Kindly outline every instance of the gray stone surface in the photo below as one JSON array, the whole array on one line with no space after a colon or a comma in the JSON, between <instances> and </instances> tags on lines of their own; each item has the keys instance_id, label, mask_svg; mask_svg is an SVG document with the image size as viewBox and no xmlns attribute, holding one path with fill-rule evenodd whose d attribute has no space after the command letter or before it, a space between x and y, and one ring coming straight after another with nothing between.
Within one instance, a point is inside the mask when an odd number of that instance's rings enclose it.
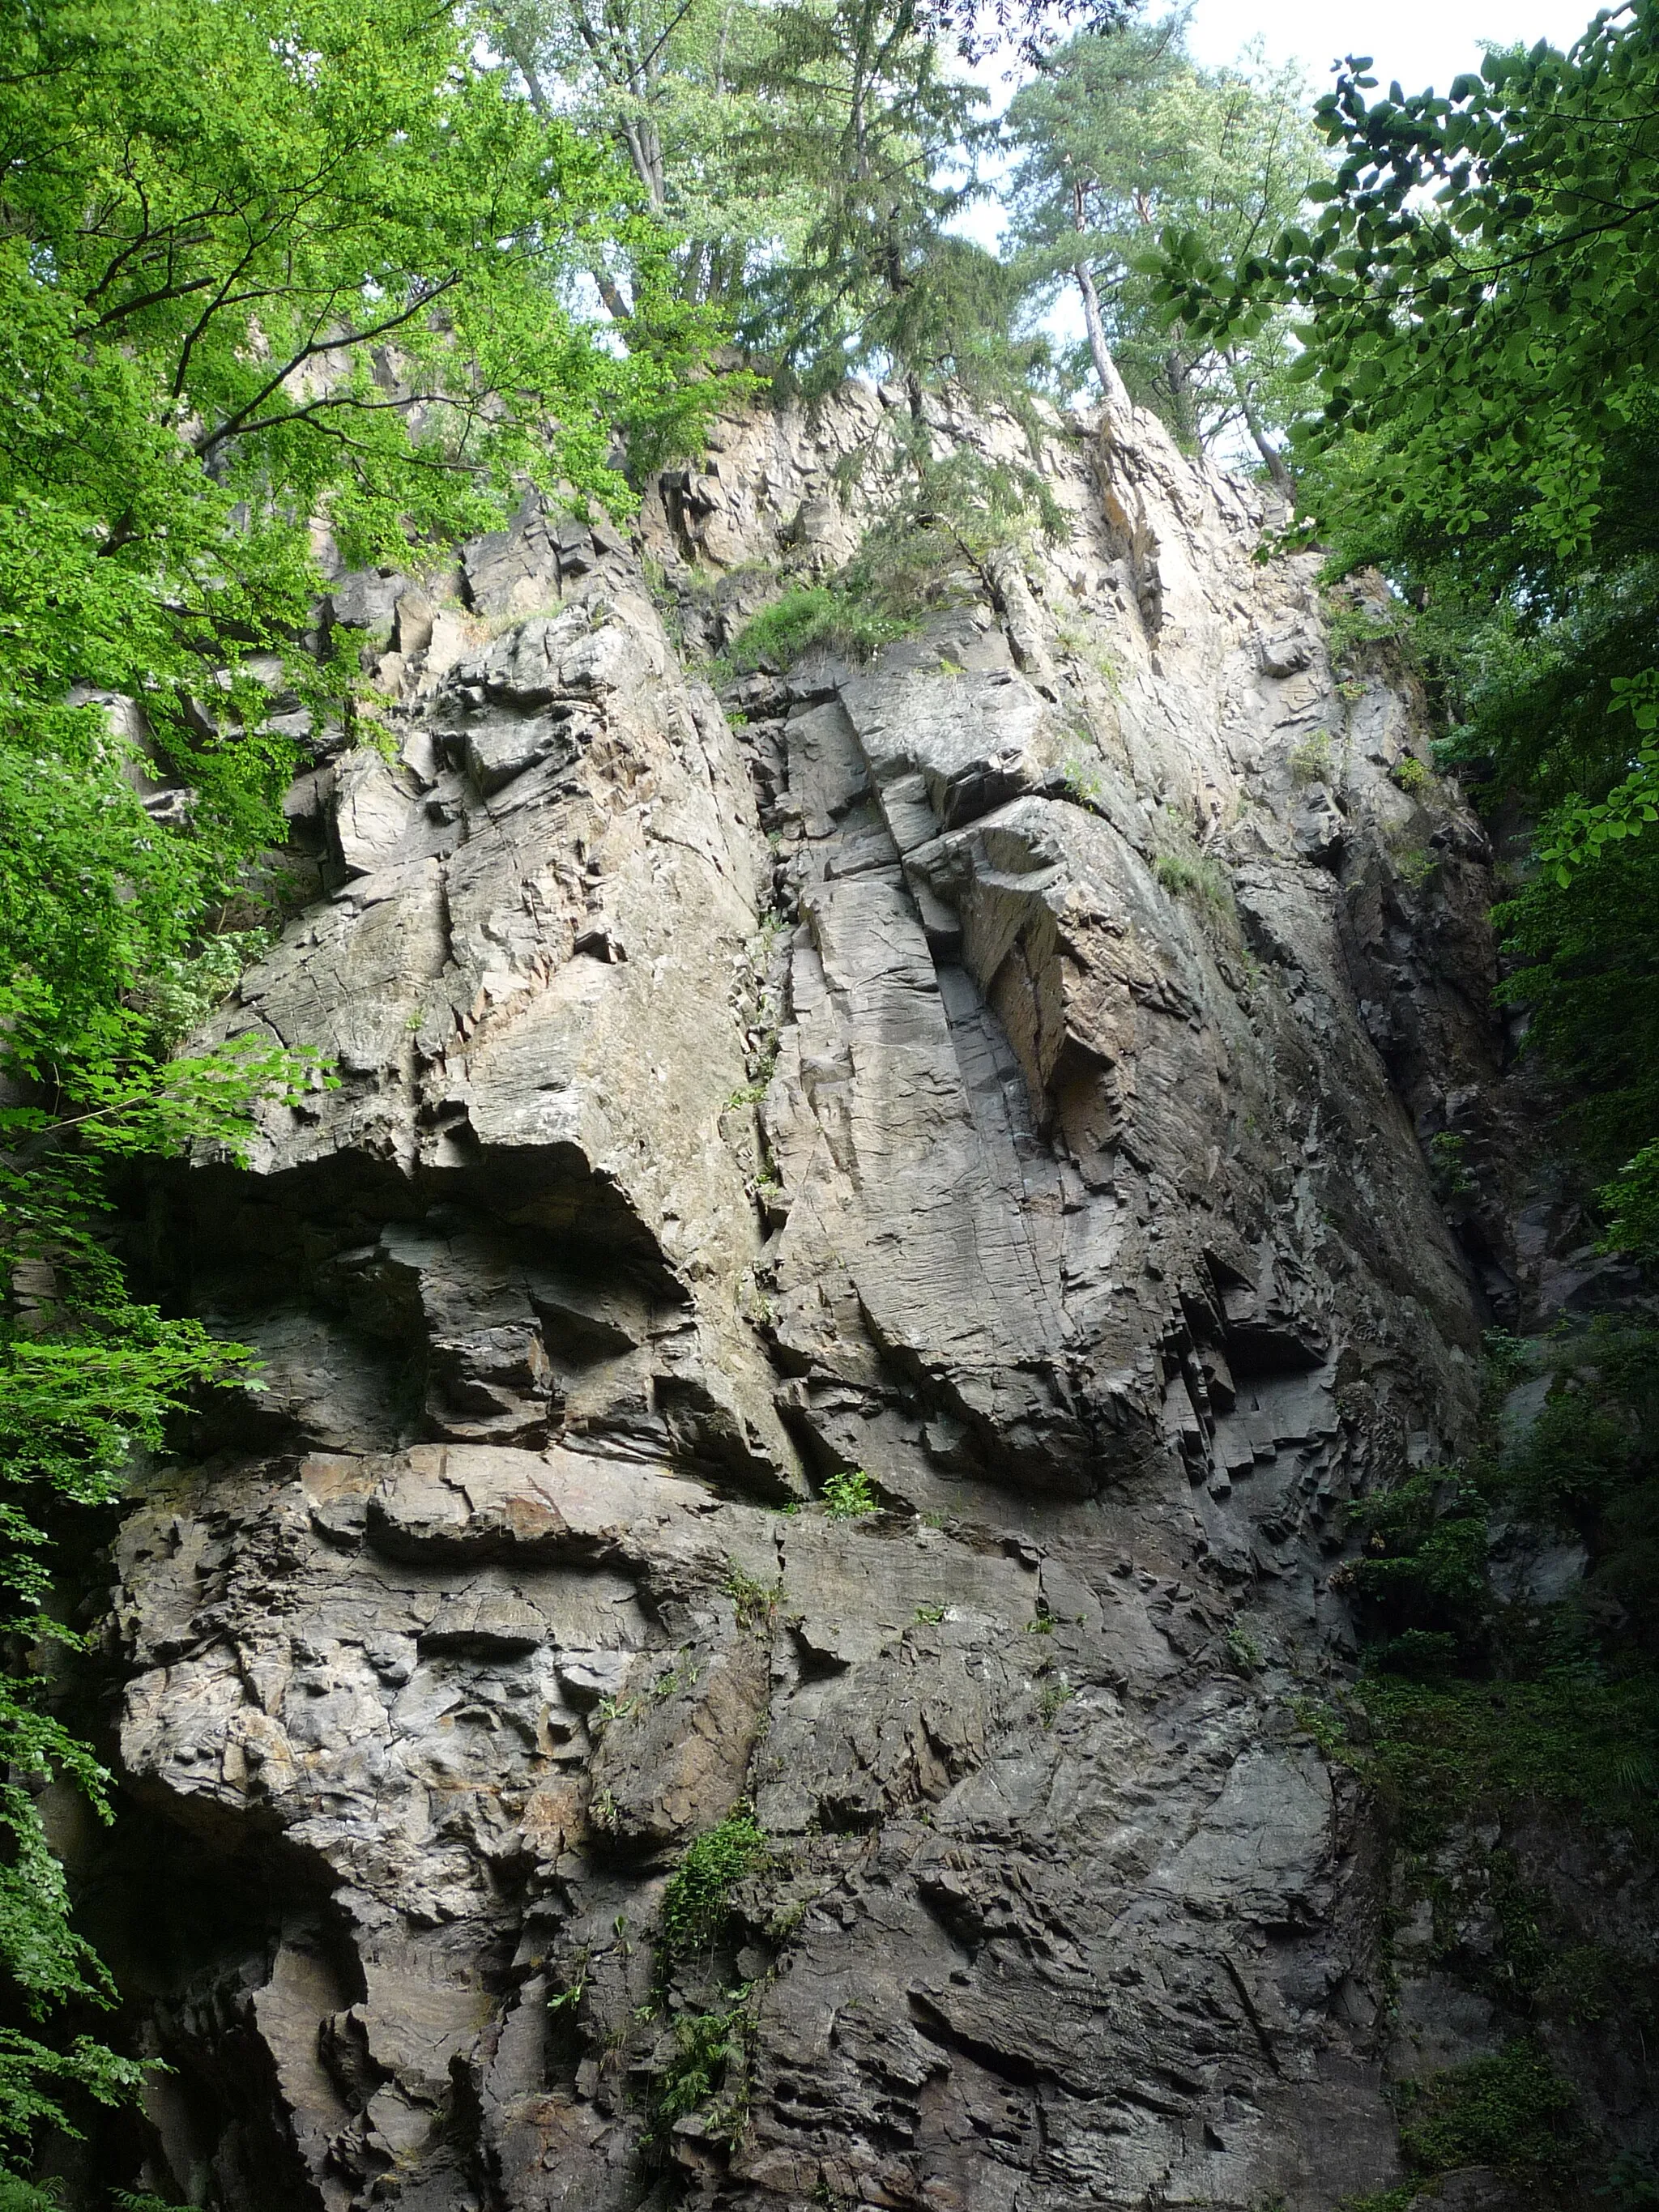
<instances>
[{"instance_id":1,"label":"gray stone surface","mask_svg":"<svg viewBox=\"0 0 1659 2212\"><path fill-rule=\"evenodd\" d=\"M1335 690L1310 560L1257 564L1254 495L1182 459L1150 422L1110 447L1056 422L1042 461L1072 532L863 670L824 656L738 687L734 724L672 648L629 548L527 507L511 530L465 551L459 610L393 577L336 589L332 617L385 643L386 738L317 769L294 817L316 825L323 884L220 1020L331 1054L340 1084L266 1120L248 1167L205 1157L156 1184L151 1219L170 1294L263 1349L265 1387L205 1418L197 1459L159 1472L122 1532L111 1637L126 1670L118 1755L132 1802L241 1894L148 1981L155 2183L231 2204L589 2212L665 2204L927 2206L951 2212L1167 2204L1316 2212L1399 2179L1377 1950L1377 1844L1356 1794L1294 1717L1353 1646L1337 1569L1355 1492L1466 1434L1475 1401L1476 1301L1417 1142L1495 1067L1482 844L1452 789L1408 798L1388 775L1422 726L1409 680ZM866 507L834 500L836 459L881 441L886 401L858 391L719 424L706 463L650 487L640 529L694 643L784 561L813 571L846 556ZM662 1959L662 1890L682 1849L742 1803L770 1839L708 1955ZM661 2118L695 2016L741 2009L724 2086ZM883 1510L847 1521L812 1501L830 1475L861 1471ZM937 431L1012 451L1014 426L940 420Z\"/></svg>"}]
</instances>

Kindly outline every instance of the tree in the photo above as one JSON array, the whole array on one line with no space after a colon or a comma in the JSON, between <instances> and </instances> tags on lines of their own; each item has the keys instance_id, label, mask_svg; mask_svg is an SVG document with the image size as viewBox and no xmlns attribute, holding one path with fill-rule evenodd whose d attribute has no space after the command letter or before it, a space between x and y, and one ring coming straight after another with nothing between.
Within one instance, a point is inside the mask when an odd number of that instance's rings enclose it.
<instances>
[{"instance_id":1,"label":"tree","mask_svg":"<svg viewBox=\"0 0 1659 2212\"><path fill-rule=\"evenodd\" d=\"M1304 495L1342 566L1375 562L1423 607L1419 635L1439 662L1455 725L1447 753L1534 815L1538 878L1504 914L1512 948L1531 964L1512 987L1533 1007L1532 1046L1579 1092L1568 1124L1592 1173L1618 1170L1603 1198L1629 1241L1659 1245L1659 1101L1627 1052L1659 1019L1659 983L1629 902L1650 892L1649 864L1630 845L1659 814L1659 685L1653 641L1659 627L1659 414L1652 398L1659 340L1659 0L1603 12L1567 54L1548 46L1493 52L1443 96L1376 91L1368 60L1353 58L1316 112L1339 165L1314 196L1322 211L1230 270L1192 232L1167 232L1158 292L1167 313L1228 346L1290 305L1307 318L1299 374L1323 404L1301 431Z\"/></svg>"},{"instance_id":2,"label":"tree","mask_svg":"<svg viewBox=\"0 0 1659 2212\"><path fill-rule=\"evenodd\" d=\"M1230 270L1189 231L1167 234L1158 295L1167 312L1231 344L1290 302L1310 318L1298 374L1324 403L1299 440L1320 460L1319 514L1346 558L1374 558L1463 610L1496 611L1503 635L1486 630L1480 672L1507 704L1488 727L1510 768L1539 778L1543 797L1599 799L1629 775L1632 723L1610 719L1614 679L1643 679L1651 665L1649 568L1659 542L1650 481L1656 441L1651 377L1659 353L1659 198L1650 184L1659 146L1659 7L1638 0L1596 21L1567 56L1547 46L1487 55L1480 75L1459 76L1448 96L1389 94L1372 104L1369 62L1353 61L1316 111L1340 166L1314 195L1323 211ZM1512 719L1518 691L1540 680L1560 704L1569 664L1586 690L1562 753L1530 714Z\"/></svg>"},{"instance_id":3,"label":"tree","mask_svg":"<svg viewBox=\"0 0 1659 2212\"><path fill-rule=\"evenodd\" d=\"M758 273L740 335L813 389L828 388L861 368L903 375L917 416L925 379L969 363L1004 305L994 258L949 234L946 226L973 198L972 149L983 137L984 91L950 67L939 42L920 21L915 0L781 0L772 16L772 40L748 82L765 95L763 111L744 149L744 174L760 191L777 174L794 180L812 212L792 252Z\"/></svg>"},{"instance_id":4,"label":"tree","mask_svg":"<svg viewBox=\"0 0 1659 2212\"><path fill-rule=\"evenodd\" d=\"M1184 444L1210 446L1242 422L1280 490L1290 493L1289 472L1273 434L1287 420L1288 317L1268 318L1246 343L1214 346L1200 332L1165 325L1144 261L1163 229L1174 223L1200 237L1217 264L1235 267L1303 210L1307 188L1325 167L1296 71L1251 66L1218 72L1199 70L1184 49L1178 21L1076 37L1053 54L1009 106L1007 131L1021 158L1011 187L1012 251L1030 287L1050 300L1063 285L1074 285L1083 309L1091 367L1109 410L1126 410L1133 396L1158 407Z\"/></svg>"},{"instance_id":5,"label":"tree","mask_svg":"<svg viewBox=\"0 0 1659 2212\"><path fill-rule=\"evenodd\" d=\"M46 1618L47 1528L117 1493L132 1449L155 1442L191 1389L235 1371L246 1355L130 1298L100 1238L100 1161L112 1151L174 1149L197 1134L235 1140L252 1099L320 1079L283 1052L178 1055L180 1035L234 980L243 945L213 933L252 854L278 842L295 747L270 731L249 655L277 651L317 708L352 715L349 672L310 662L298 647L318 587L307 528L321 519L356 562L497 522L528 480L577 500L627 501L610 452L617 433L673 437L712 394L685 377L686 351L661 340L623 360L594 340L568 306L572 278L609 241L650 273L657 233L630 180L565 124L538 118L478 58L478 26L465 8L422 0L21 0L0 70L0 1625L13 1665L0 1679L0 2137L18 2158L38 2122L74 2126L78 2100L127 2094L141 2070L91 2037L58 2033L62 2006L106 2001L107 1980L71 1928L64 1880L47 1849L33 1791L52 1771L102 1800L97 1765L50 1716L15 1655L32 1641L73 1641ZM157 782L173 787L166 809L140 797ZM85 689L129 701L113 718Z\"/></svg>"},{"instance_id":6,"label":"tree","mask_svg":"<svg viewBox=\"0 0 1659 2212\"><path fill-rule=\"evenodd\" d=\"M538 115L565 118L612 142L636 178L648 207L678 234L670 251L673 289L683 302L726 310L740 299L756 257L788 246L805 225L805 207L792 205L790 179L774 173L758 195L738 177L737 148L759 122L759 95L752 87L769 39L767 10L754 0L500 0L492 11L492 39L514 68ZM595 252L590 267L608 312L626 337L636 328L636 271ZM659 254L661 240L652 236L647 247Z\"/></svg>"}]
</instances>

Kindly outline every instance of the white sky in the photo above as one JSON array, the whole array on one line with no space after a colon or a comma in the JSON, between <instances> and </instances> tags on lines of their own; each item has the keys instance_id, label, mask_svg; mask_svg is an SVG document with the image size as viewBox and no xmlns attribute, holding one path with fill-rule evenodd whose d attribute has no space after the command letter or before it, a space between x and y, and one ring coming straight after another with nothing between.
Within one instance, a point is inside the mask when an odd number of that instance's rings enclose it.
<instances>
[{"instance_id":1,"label":"white sky","mask_svg":"<svg viewBox=\"0 0 1659 2212\"><path fill-rule=\"evenodd\" d=\"M1476 68L1486 44L1534 43L1540 36L1564 48L1584 30L1595 13L1596 0L1197 0L1188 37L1197 59L1209 67L1232 63L1251 38L1261 36L1270 61L1301 60L1316 93L1328 88L1331 63L1349 52L1372 54L1381 87L1397 78L1408 95L1432 87L1443 94L1456 75Z\"/></svg>"}]
</instances>

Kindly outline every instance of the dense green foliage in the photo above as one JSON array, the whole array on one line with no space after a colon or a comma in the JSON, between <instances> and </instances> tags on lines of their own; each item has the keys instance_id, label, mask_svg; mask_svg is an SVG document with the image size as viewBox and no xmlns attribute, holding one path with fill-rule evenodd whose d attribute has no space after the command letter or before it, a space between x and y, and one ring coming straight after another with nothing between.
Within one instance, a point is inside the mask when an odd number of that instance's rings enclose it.
<instances>
[{"instance_id":1,"label":"dense green foliage","mask_svg":"<svg viewBox=\"0 0 1659 2212\"><path fill-rule=\"evenodd\" d=\"M1431 1960L1489 1997L1522 2033L1495 2054L1401 2086L1401 2145L1409 2166L1424 2175L1476 2163L1513 2171L1540 2189L1607 2170L1607 2146L1595 2141L1545 2053L1562 2031L1617 2017L1648 2033L1659 2023L1649 1966L1597 1942L1593 1916L1574 1921L1543 1888L1531 1886L1499 1835L1524 1836L1541 1808L1566 1817L1599 1856L1659 1842L1659 1335L1650 1328L1607 1320L1553 1340L1492 1339L1488 1398L1479 1448L1461 1468L1425 1469L1355 1506L1359 1554L1340 1574L1356 1600L1364 1650L1362 1677L1340 1710L1303 1711L1326 1750L1362 1774L1382 1814L1396 1863L1395 1908L1429 1907ZM1536 1595L1523 1578L1528 1557L1574 1538L1588 1551L1588 1572L1560 1597Z\"/></svg>"},{"instance_id":2,"label":"dense green foliage","mask_svg":"<svg viewBox=\"0 0 1659 2212\"><path fill-rule=\"evenodd\" d=\"M1288 475L1277 442L1294 410L1288 316L1272 314L1244 341L1214 345L1204 333L1165 325L1145 262L1164 228L1192 233L1215 261L1236 267L1302 212L1309 186L1325 167L1296 72L1268 72L1258 64L1206 71L1191 61L1174 20L1078 37L1054 52L1009 106L1006 131L1020 158L1009 191L1015 264L1040 299L1074 285L1084 311L1087 343L1078 366L1090 370L1108 400L1127 397L1158 409L1187 446L1212 445L1242 424L1276 482L1288 489Z\"/></svg>"},{"instance_id":3,"label":"dense green foliage","mask_svg":"<svg viewBox=\"0 0 1659 2212\"><path fill-rule=\"evenodd\" d=\"M851 591L826 585L791 587L745 625L728 647L726 658L735 671L744 673L760 667L787 668L814 646L825 645L859 662L868 659L882 644L896 641L909 626L904 619Z\"/></svg>"},{"instance_id":4,"label":"dense green foliage","mask_svg":"<svg viewBox=\"0 0 1659 2212\"><path fill-rule=\"evenodd\" d=\"M741 1881L763 1867L771 1853L769 1838L746 1807L740 1807L726 1820L688 1844L667 1884L663 1900L661 1950L669 1961L708 1952L724 1933L730 1914L733 1893Z\"/></svg>"},{"instance_id":5,"label":"dense green foliage","mask_svg":"<svg viewBox=\"0 0 1659 2212\"><path fill-rule=\"evenodd\" d=\"M1431 2175L1465 2166L1526 2167L1565 2180L1571 2178L1576 2142L1574 2094L1535 2047L1516 2040L1498 2053L1446 2069L1408 2104L1401 2125L1401 2146L1410 2166Z\"/></svg>"},{"instance_id":6,"label":"dense green foliage","mask_svg":"<svg viewBox=\"0 0 1659 2212\"><path fill-rule=\"evenodd\" d=\"M1609 1179L1602 1196L1613 1243L1646 1256L1659 1256L1659 1176L1654 1172L1659 1116L1659 840L1647 836L1611 845L1565 886L1542 871L1498 911L1510 945L1525 963L1503 987L1504 997L1531 1009L1530 1044L1565 1085L1565 1127L1595 1177Z\"/></svg>"},{"instance_id":7,"label":"dense green foliage","mask_svg":"<svg viewBox=\"0 0 1659 2212\"><path fill-rule=\"evenodd\" d=\"M1322 406L1298 426L1304 498L1344 564L1376 562L1421 607L1417 642L1438 666L1455 723L1445 751L1498 799L1514 797L1537 821L1537 874L1505 912L1512 947L1530 966L1510 991L1534 1009L1533 1049L1571 1086L1572 1130L1602 1191L1611 1239L1628 1249L1659 1253L1659 1132L1645 1048L1659 1015L1646 939L1647 857L1631 844L1658 815L1659 506L1651 495L1659 436L1653 372L1659 357L1659 8L1636 1L1599 16L1572 51L1497 52L1443 96L1376 91L1364 61L1352 62L1316 111L1339 166L1310 195L1318 210L1229 265L1194 226L1166 231L1158 289L1166 312L1224 346L1267 327L1289 307L1299 313L1304 350L1293 373Z\"/></svg>"}]
</instances>

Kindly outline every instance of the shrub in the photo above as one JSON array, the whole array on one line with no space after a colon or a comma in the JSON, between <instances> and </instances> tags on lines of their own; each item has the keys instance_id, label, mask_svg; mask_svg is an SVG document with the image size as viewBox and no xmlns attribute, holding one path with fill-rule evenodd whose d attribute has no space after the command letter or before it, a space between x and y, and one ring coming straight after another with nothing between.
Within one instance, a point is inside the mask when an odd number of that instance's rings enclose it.
<instances>
[{"instance_id":1,"label":"shrub","mask_svg":"<svg viewBox=\"0 0 1659 2212\"><path fill-rule=\"evenodd\" d=\"M728 1559L726 1576L723 1586L726 1594L732 1599L739 1626L757 1631L769 1623L778 1601L781 1583L767 1583L748 1574L736 1559Z\"/></svg>"},{"instance_id":2,"label":"shrub","mask_svg":"<svg viewBox=\"0 0 1659 2212\"><path fill-rule=\"evenodd\" d=\"M1419 1628L1432 1632L1471 1630L1485 1607L1486 1596L1486 1516L1484 1501L1470 1484L1444 1468L1429 1468L1360 1504L1356 1516L1365 1534L1364 1554L1344 1571L1344 1580L1376 1608L1389 1629Z\"/></svg>"},{"instance_id":3,"label":"shrub","mask_svg":"<svg viewBox=\"0 0 1659 2212\"><path fill-rule=\"evenodd\" d=\"M1333 764L1333 740L1330 732L1321 730L1314 732L1292 750L1287 758L1292 783L1300 786L1325 781L1330 775Z\"/></svg>"},{"instance_id":4,"label":"shrub","mask_svg":"<svg viewBox=\"0 0 1659 2212\"><path fill-rule=\"evenodd\" d=\"M835 1519L861 1517L879 1510L879 1502L867 1474L858 1468L833 1474L825 1483L821 1501L828 1516Z\"/></svg>"},{"instance_id":5,"label":"shrub","mask_svg":"<svg viewBox=\"0 0 1659 2212\"><path fill-rule=\"evenodd\" d=\"M723 658L733 672L749 672L766 663L781 668L789 666L814 646L826 645L855 660L866 661L880 646L915 632L916 619L894 612L877 599L830 585L793 588L749 622L727 647Z\"/></svg>"},{"instance_id":6,"label":"shrub","mask_svg":"<svg viewBox=\"0 0 1659 2212\"><path fill-rule=\"evenodd\" d=\"M1436 1197L1443 1203L1454 1198L1474 1193L1477 1186L1467 1164L1468 1139L1449 1132L1441 1132L1429 1140L1428 1148L1431 1181Z\"/></svg>"},{"instance_id":7,"label":"shrub","mask_svg":"<svg viewBox=\"0 0 1659 2212\"><path fill-rule=\"evenodd\" d=\"M1230 886L1223 871L1215 862L1201 857L1191 859L1168 852L1158 854L1154 862L1154 872L1160 885L1173 896L1184 897L1221 915L1228 912L1231 903Z\"/></svg>"},{"instance_id":8,"label":"shrub","mask_svg":"<svg viewBox=\"0 0 1659 2212\"><path fill-rule=\"evenodd\" d=\"M1578 2138L1574 2093L1553 2070L1537 2046L1517 2039L1497 2054L1449 2069L1414 2090L1401 2124L1401 2147L1409 2165L1424 2173L1440 2173L1467 2166L1562 2170Z\"/></svg>"},{"instance_id":9,"label":"shrub","mask_svg":"<svg viewBox=\"0 0 1659 2212\"><path fill-rule=\"evenodd\" d=\"M739 1806L726 1820L688 1844L664 1893L660 1947L666 1962L709 1951L722 1936L730 1917L732 1894L738 1885L770 1857L769 1840L747 1806Z\"/></svg>"},{"instance_id":10,"label":"shrub","mask_svg":"<svg viewBox=\"0 0 1659 2212\"><path fill-rule=\"evenodd\" d=\"M656 2075L652 2102L655 2133L665 2136L678 2119L690 2114L728 2085L735 2068L746 2072L751 2025L747 2003L750 1992L747 1985L728 1993L732 2001L723 2008L678 2015L673 2022L676 2050ZM735 2142L746 2117L746 2095L740 2072L738 2087L709 2116L708 2133L715 2141Z\"/></svg>"},{"instance_id":11,"label":"shrub","mask_svg":"<svg viewBox=\"0 0 1659 2212\"><path fill-rule=\"evenodd\" d=\"M1395 874L1410 888L1419 888L1434 874L1439 865L1438 856L1426 847L1413 844L1403 844L1392 848L1392 856Z\"/></svg>"}]
</instances>

